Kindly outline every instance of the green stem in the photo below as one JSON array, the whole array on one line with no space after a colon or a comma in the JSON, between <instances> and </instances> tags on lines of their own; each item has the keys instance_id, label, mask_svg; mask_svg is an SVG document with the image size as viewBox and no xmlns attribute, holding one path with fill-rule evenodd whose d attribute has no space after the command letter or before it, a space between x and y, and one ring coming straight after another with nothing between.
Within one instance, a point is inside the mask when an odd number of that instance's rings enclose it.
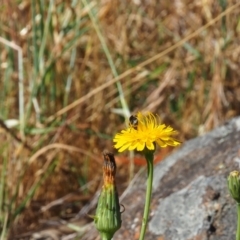
<instances>
[{"instance_id":1,"label":"green stem","mask_svg":"<svg viewBox=\"0 0 240 240\"><path fill-rule=\"evenodd\" d=\"M109 237L109 234L104 233L100 233L101 237L101 240L110 240L113 238Z\"/></svg>"},{"instance_id":2,"label":"green stem","mask_svg":"<svg viewBox=\"0 0 240 240\"><path fill-rule=\"evenodd\" d=\"M236 240L240 240L240 203L237 204L237 210L238 208L237 212L238 210L238 220L237 227Z\"/></svg>"},{"instance_id":3,"label":"green stem","mask_svg":"<svg viewBox=\"0 0 240 240\"><path fill-rule=\"evenodd\" d=\"M148 173L147 184L146 197L145 202L144 213L143 217L141 230L139 240L144 240L144 238L146 230L149 214L151 197L152 191L153 172L153 152L148 151L148 152L145 153L145 155L147 162L147 167Z\"/></svg>"}]
</instances>

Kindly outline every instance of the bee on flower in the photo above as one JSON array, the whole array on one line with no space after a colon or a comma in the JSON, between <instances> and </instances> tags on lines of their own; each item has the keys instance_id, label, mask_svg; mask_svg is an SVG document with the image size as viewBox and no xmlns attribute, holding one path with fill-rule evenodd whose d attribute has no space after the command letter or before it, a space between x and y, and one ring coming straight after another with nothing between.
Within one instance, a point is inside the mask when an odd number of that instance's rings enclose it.
<instances>
[{"instance_id":1,"label":"bee on flower","mask_svg":"<svg viewBox=\"0 0 240 240\"><path fill-rule=\"evenodd\" d=\"M116 134L113 140L115 144L114 146L119 152L123 152L125 150L133 150L142 151L146 148L149 150L155 150L156 143L163 148L169 146L178 146L181 142L172 137L178 133L171 127L164 124L160 124L160 120L158 116L150 112L145 114L140 112L135 116L131 116L129 120L129 127L121 132Z\"/></svg>"}]
</instances>

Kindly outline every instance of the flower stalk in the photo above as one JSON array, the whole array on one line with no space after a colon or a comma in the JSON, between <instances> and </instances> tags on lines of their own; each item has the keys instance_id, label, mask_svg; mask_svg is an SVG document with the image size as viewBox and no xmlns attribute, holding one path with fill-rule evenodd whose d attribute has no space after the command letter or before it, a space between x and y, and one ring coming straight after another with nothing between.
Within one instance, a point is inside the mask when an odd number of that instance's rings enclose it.
<instances>
[{"instance_id":1,"label":"flower stalk","mask_svg":"<svg viewBox=\"0 0 240 240\"><path fill-rule=\"evenodd\" d=\"M240 205L238 202L237 207L238 218L237 227L236 240L240 240Z\"/></svg>"},{"instance_id":2,"label":"flower stalk","mask_svg":"<svg viewBox=\"0 0 240 240\"><path fill-rule=\"evenodd\" d=\"M145 202L144 211L142 222L142 225L139 240L143 240L145 235L147 224L149 216L150 207L152 191L153 173L153 151L146 150L145 152L145 156L147 163L147 185Z\"/></svg>"}]
</instances>

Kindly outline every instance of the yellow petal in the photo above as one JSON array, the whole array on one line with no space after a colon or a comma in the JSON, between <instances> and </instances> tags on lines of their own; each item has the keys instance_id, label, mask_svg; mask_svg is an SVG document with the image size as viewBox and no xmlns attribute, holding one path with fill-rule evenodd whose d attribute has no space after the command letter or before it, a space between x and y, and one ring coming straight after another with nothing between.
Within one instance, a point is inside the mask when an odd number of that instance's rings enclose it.
<instances>
[{"instance_id":1,"label":"yellow petal","mask_svg":"<svg viewBox=\"0 0 240 240\"><path fill-rule=\"evenodd\" d=\"M130 144L129 143L122 146L122 147L118 149L119 152L123 152L125 150L129 148Z\"/></svg>"},{"instance_id":2,"label":"yellow petal","mask_svg":"<svg viewBox=\"0 0 240 240\"><path fill-rule=\"evenodd\" d=\"M146 143L146 147L150 150L154 150L154 146L153 142L149 141L147 142Z\"/></svg>"},{"instance_id":3,"label":"yellow petal","mask_svg":"<svg viewBox=\"0 0 240 240\"><path fill-rule=\"evenodd\" d=\"M157 144L161 147L163 148L168 146L167 145L164 141L163 141L159 139L155 141L157 142Z\"/></svg>"},{"instance_id":4,"label":"yellow petal","mask_svg":"<svg viewBox=\"0 0 240 240\"><path fill-rule=\"evenodd\" d=\"M129 150L133 150L137 148L138 142L136 142L132 144L129 148Z\"/></svg>"},{"instance_id":5,"label":"yellow petal","mask_svg":"<svg viewBox=\"0 0 240 240\"><path fill-rule=\"evenodd\" d=\"M137 151L143 151L143 150L145 147L145 143L141 143L139 142L137 146Z\"/></svg>"}]
</instances>

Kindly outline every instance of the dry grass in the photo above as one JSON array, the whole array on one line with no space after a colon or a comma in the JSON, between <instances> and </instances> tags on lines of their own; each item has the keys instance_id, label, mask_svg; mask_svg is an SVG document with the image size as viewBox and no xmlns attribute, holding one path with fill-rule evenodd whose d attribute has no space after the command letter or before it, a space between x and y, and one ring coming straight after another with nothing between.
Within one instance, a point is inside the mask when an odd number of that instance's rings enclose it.
<instances>
[{"instance_id":1,"label":"dry grass","mask_svg":"<svg viewBox=\"0 0 240 240\"><path fill-rule=\"evenodd\" d=\"M86 6L85 1L13 1L3 0L0 4L0 89L0 138L2 143L0 147L0 227L2 231L1 239L15 237L42 229L50 225L68 222L75 218L79 226L86 226L88 220L85 215L93 209L101 179L101 152L105 149L112 150L112 136L124 126L124 118L115 112L124 113L127 118L128 111L149 110L160 115L163 121L179 130L182 141L204 133L233 117L240 114L240 72L239 67L240 57L240 4L237 0L233 1L191 1L185 0L167 1L147 0L141 2L137 0L129 1L92 1ZM119 157L119 166L120 192L126 187L128 176L128 163ZM8 119L19 119L19 125L10 129ZM56 234L68 235L71 231L59 230ZM110 52L113 62L106 56L106 51ZM89 17L91 12L97 24ZM122 92L125 97L120 101Z\"/></svg>"}]
</instances>

